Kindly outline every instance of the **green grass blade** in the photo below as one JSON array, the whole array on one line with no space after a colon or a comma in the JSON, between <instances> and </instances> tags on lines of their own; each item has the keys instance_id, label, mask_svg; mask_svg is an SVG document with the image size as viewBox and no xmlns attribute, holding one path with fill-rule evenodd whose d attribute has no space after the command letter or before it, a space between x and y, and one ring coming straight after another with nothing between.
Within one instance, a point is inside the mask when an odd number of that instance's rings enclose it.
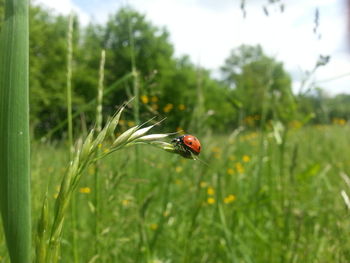
<instances>
[{"instance_id":1,"label":"green grass blade","mask_svg":"<svg viewBox=\"0 0 350 263\"><path fill-rule=\"evenodd\" d=\"M10 258L12 263L21 262L30 262L31 240L30 190L30 167L29 156L30 152L29 135L29 115L28 92L28 48L29 44L28 21L28 0L6 0L6 14L0 38L0 201L4 230Z\"/></svg>"}]
</instances>

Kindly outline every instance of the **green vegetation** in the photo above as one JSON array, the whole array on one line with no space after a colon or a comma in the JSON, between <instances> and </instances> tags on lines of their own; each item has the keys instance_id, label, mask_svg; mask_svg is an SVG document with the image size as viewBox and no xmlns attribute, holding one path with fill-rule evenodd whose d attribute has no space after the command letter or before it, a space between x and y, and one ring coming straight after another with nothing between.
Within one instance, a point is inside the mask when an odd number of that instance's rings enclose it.
<instances>
[{"instance_id":1,"label":"green vegetation","mask_svg":"<svg viewBox=\"0 0 350 263\"><path fill-rule=\"evenodd\" d=\"M6 3L6 14L0 37L0 139L0 208L8 252L13 263L29 262L31 259L31 241L30 190L30 151L29 128L29 111L28 66L29 59L28 54L29 39L28 34L28 1L24 0L14 1L7 0Z\"/></svg>"},{"instance_id":2,"label":"green vegetation","mask_svg":"<svg viewBox=\"0 0 350 263\"><path fill-rule=\"evenodd\" d=\"M168 31L151 24L143 15L130 8L122 8L109 18L105 25L91 24L83 29L76 17L56 16L38 6L29 7L29 43L26 22L27 8L21 8L19 13L13 7L26 7L26 1L19 1L23 6L6 1L6 21L0 25L2 31L0 45L0 199L1 206L0 262L73 262L247 262L346 262L350 260L349 220L350 166L349 133L350 95L343 94L328 98L320 87L306 86L300 94L293 94L291 87L292 80L280 61L265 54L261 46L241 46L232 50L221 69L222 80L214 79L209 71L192 63L188 57L175 58ZM183 159L170 142L169 133L183 130L199 137L202 147L198 160ZM307 77L329 61L329 57L321 56ZM32 138L32 157L29 161L29 126ZM32 175L32 197L29 190L29 171ZM35 228L30 231L30 208ZM146 136L150 128L157 130L154 135ZM4 12L4 6L0 0L0 19ZM30 117L28 110L28 81L30 100ZM28 80L28 53L30 58Z\"/></svg>"},{"instance_id":3,"label":"green vegetation","mask_svg":"<svg viewBox=\"0 0 350 263\"><path fill-rule=\"evenodd\" d=\"M171 260L175 262L310 262L346 262L349 258L349 211L344 204L340 193L343 189L349 194L349 188L338 173L343 172L350 175L349 128L341 126L317 126L291 129L284 156L284 166L280 166L280 148L271 129L263 138L259 132L243 132L237 136L212 136L200 138L203 146L202 160L208 162L208 166L157 150L147 150L147 155L141 157L143 169L141 174L134 174L133 160L134 150L130 149L111 156L101 162L99 173L103 181L101 185L100 244L101 254L95 259L99 262L154 262ZM56 199L67 157L66 148L61 145L36 144L32 159L33 201L33 211L40 211L48 180L46 174L51 178L48 197L50 212ZM95 255L91 245L95 239L94 218L94 169L88 168L78 188L79 192L77 196L79 249L82 262L89 262ZM64 230L61 248L62 262L70 261L72 245L69 241L72 233L69 227ZM140 192L136 196L134 190L137 185ZM39 216L37 212L33 219L36 223ZM66 220L68 226L72 217L68 216ZM4 247L0 247L0 254L4 255ZM263 160L259 166L261 151ZM262 138L263 148L259 147Z\"/></svg>"},{"instance_id":4,"label":"green vegetation","mask_svg":"<svg viewBox=\"0 0 350 263\"><path fill-rule=\"evenodd\" d=\"M84 107L84 112L77 114L75 124L79 129L86 124L80 122L79 117L83 116L84 121L89 125L94 124L96 104L92 103L88 108L84 106L97 98L98 72L101 50L106 49L105 84L106 90L117 81L132 73L132 53L139 74L140 96L140 120L144 121L155 115L166 116L167 120L164 126L173 130L179 128L183 129L194 128L193 115L198 104L198 89L202 92L201 118L197 118L202 124L220 132L241 125L246 117L260 114L263 101L267 105L266 112L267 119L281 119L284 123L297 119L304 122L306 116L314 115L314 123L331 123L333 118L347 118L350 108L339 109L331 107L324 111L325 105L339 104L332 98L321 96L314 92L310 92L295 96L291 93L291 77L284 69L282 63L266 55L260 46L242 46L232 51L222 67L223 82L213 79L208 70L196 66L186 57L174 58L173 47L169 40L169 34L165 29L154 26L144 16L130 8L123 8L110 17L106 25L91 24L86 28L81 28L77 19L73 22L73 51L72 82L73 116ZM34 138L40 138L66 120L66 97L64 92L66 85L67 36L68 18L54 15L40 7L30 7L30 84L31 126ZM104 100L103 115L111 115L115 110L115 105L119 105L133 95L133 78L128 78L109 93ZM54 133L55 137L61 137L67 130L64 125ZM343 95L345 100L349 100L349 95ZM130 34L134 42L132 47L130 40ZM127 119L134 122L131 114ZM263 95L267 100L262 100Z\"/></svg>"}]
</instances>

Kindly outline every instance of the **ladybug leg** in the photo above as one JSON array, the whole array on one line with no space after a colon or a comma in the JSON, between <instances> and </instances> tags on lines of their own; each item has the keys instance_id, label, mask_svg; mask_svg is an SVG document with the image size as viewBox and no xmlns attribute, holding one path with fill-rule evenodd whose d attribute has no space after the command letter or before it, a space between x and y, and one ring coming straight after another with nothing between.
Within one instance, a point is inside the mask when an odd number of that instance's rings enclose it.
<instances>
[{"instance_id":1,"label":"ladybug leg","mask_svg":"<svg viewBox=\"0 0 350 263\"><path fill-rule=\"evenodd\" d=\"M182 143L179 143L177 146L179 154L185 158L187 158L192 159L192 155L191 151L186 148Z\"/></svg>"},{"instance_id":2,"label":"ladybug leg","mask_svg":"<svg viewBox=\"0 0 350 263\"><path fill-rule=\"evenodd\" d=\"M185 158L191 158L191 152L183 146L182 141L178 138L176 138L171 141L174 145L176 149L178 154L179 154Z\"/></svg>"}]
</instances>

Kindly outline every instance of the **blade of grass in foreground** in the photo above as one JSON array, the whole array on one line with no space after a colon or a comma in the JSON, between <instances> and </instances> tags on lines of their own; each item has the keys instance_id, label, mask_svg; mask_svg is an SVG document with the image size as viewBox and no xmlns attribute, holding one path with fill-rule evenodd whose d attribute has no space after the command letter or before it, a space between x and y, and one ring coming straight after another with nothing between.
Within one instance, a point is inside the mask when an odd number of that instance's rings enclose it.
<instances>
[{"instance_id":1,"label":"blade of grass in foreground","mask_svg":"<svg viewBox=\"0 0 350 263\"><path fill-rule=\"evenodd\" d=\"M28 92L28 47L29 43L28 36L28 0L7 0L5 7L5 19L0 37L0 203L2 219L10 258L12 263L17 263L30 262L31 240L30 193L29 137L29 115Z\"/></svg>"}]
</instances>

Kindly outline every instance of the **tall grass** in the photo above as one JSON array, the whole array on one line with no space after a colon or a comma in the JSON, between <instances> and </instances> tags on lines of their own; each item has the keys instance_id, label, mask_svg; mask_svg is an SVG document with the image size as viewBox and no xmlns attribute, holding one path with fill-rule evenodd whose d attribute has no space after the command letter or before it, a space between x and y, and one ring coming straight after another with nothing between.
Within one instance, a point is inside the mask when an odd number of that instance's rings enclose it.
<instances>
[{"instance_id":1,"label":"tall grass","mask_svg":"<svg viewBox=\"0 0 350 263\"><path fill-rule=\"evenodd\" d=\"M30 190L30 161L29 116L28 91L28 53L29 43L28 20L28 0L22 0L15 1L7 0L5 7L5 19L0 38L0 197L1 213L8 250L11 262L16 263L30 262L31 258L31 213Z\"/></svg>"},{"instance_id":2,"label":"tall grass","mask_svg":"<svg viewBox=\"0 0 350 263\"><path fill-rule=\"evenodd\" d=\"M99 238L100 232L100 219L99 221L101 210L100 200L101 190L100 182L101 180L99 171L100 169L98 160L95 165L94 174L94 200L95 222L95 245L96 255L100 257L100 236ZM96 129L99 133L102 129L102 125L103 117L102 113L103 103L103 96L104 84L103 86L104 78L105 52L105 50L101 50L101 55L99 71L99 77L97 93L96 121ZM97 152L97 157L101 153L100 148Z\"/></svg>"},{"instance_id":3,"label":"tall grass","mask_svg":"<svg viewBox=\"0 0 350 263\"><path fill-rule=\"evenodd\" d=\"M68 22L67 39L67 72L66 87L67 109L67 123L68 128L67 132L68 136L68 140L69 160L72 161L74 152L73 143L73 128L72 105L72 70L73 48L73 13L71 12L69 16ZM75 197L73 194L71 203L72 225L72 248L74 261L75 263L79 262L79 256L77 246L77 215Z\"/></svg>"},{"instance_id":4,"label":"tall grass","mask_svg":"<svg viewBox=\"0 0 350 263\"><path fill-rule=\"evenodd\" d=\"M67 109L68 133L69 155L71 160L73 157L73 134L72 113L72 67L73 45L73 14L71 13L69 17L68 23L67 40L67 74L66 87Z\"/></svg>"},{"instance_id":5,"label":"tall grass","mask_svg":"<svg viewBox=\"0 0 350 263\"><path fill-rule=\"evenodd\" d=\"M104 208L100 216L101 228L101 256L94 262L145 262L149 261L200 262L231 262L233 258L237 262L281 262L282 257L287 262L348 262L350 249L348 210L342 198L341 191L349 191L339 173L350 174L349 127L306 127L289 130L285 147L285 172L280 175L280 146L276 140L272 129L265 130L263 158L260 169L260 188L256 191L256 170L259 162L261 132L243 131L235 137L226 135L205 136L201 138L203 149L200 158L208 163L208 167L199 162L178 158L157 150L147 149L147 155L141 156L145 164L142 170L142 176L135 176L130 160L134 157L134 149L126 149L103 160L99 173L109 182L103 181L103 198L100 203ZM61 167L65 165L66 149L61 145L36 145L33 158L35 162L33 179L36 191L45 191L46 187L42 174L53 166L52 176L56 182L61 178ZM82 262L88 262L94 255L92 250L94 222L93 214L88 205L92 194L77 193L80 232L79 247ZM70 245L62 241L61 262L72 261ZM94 184L93 174L83 174L81 186ZM285 206L281 204L281 180L283 180ZM142 185L139 200L135 191L137 183ZM66 227L63 237L69 236L71 231ZM209 187L213 188L215 192L209 194ZM209 197L214 199L214 203L208 202ZM140 244L140 232L144 239ZM56 199L49 195L50 202ZM232 194L235 198L227 199ZM67 217L67 224L72 219Z\"/></svg>"}]
</instances>

